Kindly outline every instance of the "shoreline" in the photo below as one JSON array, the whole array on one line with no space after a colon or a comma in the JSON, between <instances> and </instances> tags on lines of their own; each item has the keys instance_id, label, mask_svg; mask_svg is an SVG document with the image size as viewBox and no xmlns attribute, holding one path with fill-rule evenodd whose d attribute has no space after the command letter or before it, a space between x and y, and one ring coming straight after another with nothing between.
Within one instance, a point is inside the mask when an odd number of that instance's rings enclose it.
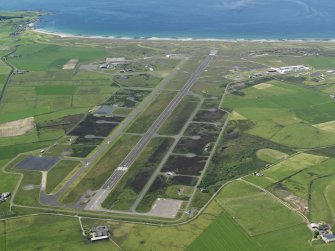
<instances>
[{"instance_id":1,"label":"shoreline","mask_svg":"<svg viewBox=\"0 0 335 251\"><path fill-rule=\"evenodd\" d=\"M208 38L175 38L153 37L131 37L113 36L91 35L78 35L70 33L56 32L49 31L41 28L34 28L30 30L40 34L56 36L62 38L76 38L95 39L118 40L128 40L151 41L173 41L194 42L198 42L196 41L203 42L266 42L270 43L279 42L299 42L297 43L305 42L331 42L331 43L335 42L335 38L329 39L317 39L313 38L307 39L265 39L257 39L235 38L228 39Z\"/></svg>"}]
</instances>

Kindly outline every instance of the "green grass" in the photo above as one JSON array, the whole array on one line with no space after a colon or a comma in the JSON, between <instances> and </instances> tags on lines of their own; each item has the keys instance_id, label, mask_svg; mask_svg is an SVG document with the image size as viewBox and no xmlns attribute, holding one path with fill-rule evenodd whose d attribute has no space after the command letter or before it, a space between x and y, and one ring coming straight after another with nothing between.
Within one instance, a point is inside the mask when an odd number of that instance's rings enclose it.
<instances>
[{"instance_id":1,"label":"green grass","mask_svg":"<svg viewBox=\"0 0 335 251\"><path fill-rule=\"evenodd\" d=\"M266 233L296 225L302 223L303 219L293 212L268 195L261 191L256 192L254 187L249 186L250 190L244 186L244 193L239 193L236 197L230 198L225 198L225 189L223 189L218 198L221 204L234 219L252 236ZM227 193L230 197L232 193L230 189ZM235 189L240 187L235 185ZM228 184L228 187L234 184ZM277 217L273 217L274 214Z\"/></svg>"},{"instance_id":2,"label":"green grass","mask_svg":"<svg viewBox=\"0 0 335 251\"><path fill-rule=\"evenodd\" d=\"M318 179L314 181L311 187L311 191L310 212L309 216L312 221L325 221L330 223L334 223L334 215L335 217L334 208L331 206L335 204L329 200L334 197L330 195L334 191L329 189L334 187L333 183L334 181L334 175L327 177Z\"/></svg>"},{"instance_id":3,"label":"green grass","mask_svg":"<svg viewBox=\"0 0 335 251\"><path fill-rule=\"evenodd\" d=\"M76 89L76 87L75 86L71 86L65 85L61 86L59 85L51 86L45 85L47 86L37 86L35 89L37 95L73 95Z\"/></svg>"},{"instance_id":4,"label":"green grass","mask_svg":"<svg viewBox=\"0 0 335 251\"><path fill-rule=\"evenodd\" d=\"M320 156L303 153L302 153L295 155L290 158L279 163L264 171L264 176L260 178L269 178L273 180L278 181L285 179L285 178L306 168L320 163L328 159L327 157Z\"/></svg>"},{"instance_id":5,"label":"green grass","mask_svg":"<svg viewBox=\"0 0 335 251\"><path fill-rule=\"evenodd\" d=\"M262 250L257 243L248 236L245 232L232 218L227 212L222 212L215 220L214 222L210 224L194 242L188 247L187 247L186 251L200 251L209 250L214 251L229 250L244 251Z\"/></svg>"},{"instance_id":6,"label":"green grass","mask_svg":"<svg viewBox=\"0 0 335 251\"><path fill-rule=\"evenodd\" d=\"M293 251L291 250L300 251L325 250L334 250L334 245L325 245L323 244L317 248L313 248L310 243L310 239L312 238L312 234L310 230L306 226L305 224L298 224L298 225L283 229L256 236L255 239L263 248L264 250L279 251Z\"/></svg>"},{"instance_id":7,"label":"green grass","mask_svg":"<svg viewBox=\"0 0 335 251\"><path fill-rule=\"evenodd\" d=\"M67 203L73 203L77 201L88 189L95 190L99 189L110 176L117 167L130 151L134 147L138 141L140 137L137 136L123 135L117 141L101 158L97 163L86 172L84 177L80 181L69 193L63 200L62 202Z\"/></svg>"},{"instance_id":8,"label":"green grass","mask_svg":"<svg viewBox=\"0 0 335 251\"><path fill-rule=\"evenodd\" d=\"M39 186L41 185L41 179L42 177L40 172L33 171L21 171L24 175L17 192L14 198L14 202L17 204L22 205L35 206L40 206L39 199L40 190ZM23 188L27 185L33 185L37 187L31 190L26 190Z\"/></svg>"},{"instance_id":9,"label":"green grass","mask_svg":"<svg viewBox=\"0 0 335 251\"><path fill-rule=\"evenodd\" d=\"M144 112L142 112L132 125L131 125L127 131L127 132L134 133L145 133L167 106L176 94L175 92L164 92L159 94L151 104L146 108Z\"/></svg>"},{"instance_id":10,"label":"green grass","mask_svg":"<svg viewBox=\"0 0 335 251\"><path fill-rule=\"evenodd\" d=\"M0 249L2 250L6 250L6 237L5 232L6 234L5 229L5 222L1 221L0 224Z\"/></svg>"},{"instance_id":11,"label":"green grass","mask_svg":"<svg viewBox=\"0 0 335 251\"><path fill-rule=\"evenodd\" d=\"M47 193L51 193L72 171L78 166L79 162L75 161L67 160L62 160L48 172L47 179L46 191Z\"/></svg>"},{"instance_id":12,"label":"green grass","mask_svg":"<svg viewBox=\"0 0 335 251\"><path fill-rule=\"evenodd\" d=\"M264 161L271 163L275 163L280 160L287 158L289 155L285 153L276 150L270 149L262 149L256 152L257 156L257 157Z\"/></svg>"},{"instance_id":13,"label":"green grass","mask_svg":"<svg viewBox=\"0 0 335 251\"><path fill-rule=\"evenodd\" d=\"M326 161L328 158L326 157L304 153L300 153L278 163L278 164L274 165L267 169L263 172L264 176L260 177L257 177L253 175L247 177L246 179L263 187L267 187L284 180L304 170L305 169Z\"/></svg>"},{"instance_id":14,"label":"green grass","mask_svg":"<svg viewBox=\"0 0 335 251\"><path fill-rule=\"evenodd\" d=\"M107 55L105 49L101 48L83 48L72 46L66 46L38 44L27 44L19 46L15 54L20 57L10 58L10 62L18 68L23 70L38 71L43 71L57 69L61 69L66 62L70 59L79 59L79 63L83 63L98 59L103 59Z\"/></svg>"},{"instance_id":15,"label":"green grass","mask_svg":"<svg viewBox=\"0 0 335 251\"><path fill-rule=\"evenodd\" d=\"M313 68L322 69L334 68L335 66L335 57L321 56L317 57L308 57L304 59L305 63L306 63L312 66Z\"/></svg>"},{"instance_id":16,"label":"green grass","mask_svg":"<svg viewBox=\"0 0 335 251\"><path fill-rule=\"evenodd\" d=\"M248 118L255 123L255 127L248 131L251 134L262 137L280 144L298 148L311 148L335 144L335 134L331 132L327 132L314 127L312 125L333 120L332 114L335 112L335 106L331 105L332 101L326 94L319 91L305 88L299 86L277 81L267 82L272 85L268 88L260 90L253 87L250 87L243 90L244 96L227 95L225 100L221 106L234 110L244 117Z\"/></svg>"},{"instance_id":17,"label":"green grass","mask_svg":"<svg viewBox=\"0 0 335 251\"><path fill-rule=\"evenodd\" d=\"M191 96L188 96L183 99L174 112L173 112L162 126L158 132L159 134L164 135L175 135L179 133L183 127L190 117L192 113L198 105L199 99L195 98Z\"/></svg>"},{"instance_id":18,"label":"green grass","mask_svg":"<svg viewBox=\"0 0 335 251\"><path fill-rule=\"evenodd\" d=\"M302 171L297 173L282 181L278 187L278 188L287 190L288 192L293 194L306 200L310 199L310 187L314 182L323 177L331 176L335 174L335 159L330 159L316 165L311 166ZM275 192L278 186L274 185ZM313 200L318 198L316 196Z\"/></svg>"}]
</instances>

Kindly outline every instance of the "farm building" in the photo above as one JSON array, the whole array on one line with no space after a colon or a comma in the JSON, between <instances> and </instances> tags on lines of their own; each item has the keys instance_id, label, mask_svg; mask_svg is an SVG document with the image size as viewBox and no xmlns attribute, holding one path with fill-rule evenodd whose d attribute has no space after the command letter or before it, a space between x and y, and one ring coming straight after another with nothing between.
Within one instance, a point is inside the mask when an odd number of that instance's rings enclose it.
<instances>
[{"instance_id":1,"label":"farm building","mask_svg":"<svg viewBox=\"0 0 335 251\"><path fill-rule=\"evenodd\" d=\"M119 58L106 58L106 64L109 65L115 65L126 64L127 62L125 58L123 57Z\"/></svg>"},{"instance_id":2,"label":"farm building","mask_svg":"<svg viewBox=\"0 0 335 251\"><path fill-rule=\"evenodd\" d=\"M1 194L0 195L0 202L3 202L7 200L11 195L11 193L9 192L5 192Z\"/></svg>"},{"instance_id":3,"label":"farm building","mask_svg":"<svg viewBox=\"0 0 335 251\"><path fill-rule=\"evenodd\" d=\"M96 227L91 229L90 232L89 237L91 241L95 241L109 239L110 234L107 226L98 226Z\"/></svg>"},{"instance_id":4,"label":"farm building","mask_svg":"<svg viewBox=\"0 0 335 251\"><path fill-rule=\"evenodd\" d=\"M323 240L327 243L335 241L335 235L332 233L328 233L326 234L322 234L321 236L322 240Z\"/></svg>"}]
</instances>

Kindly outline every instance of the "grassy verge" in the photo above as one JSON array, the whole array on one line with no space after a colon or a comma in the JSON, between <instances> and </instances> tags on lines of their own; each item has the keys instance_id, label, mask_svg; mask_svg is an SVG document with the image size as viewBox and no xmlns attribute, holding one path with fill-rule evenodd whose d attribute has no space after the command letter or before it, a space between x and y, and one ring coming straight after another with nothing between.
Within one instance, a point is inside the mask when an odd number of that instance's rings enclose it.
<instances>
[{"instance_id":1,"label":"grassy verge","mask_svg":"<svg viewBox=\"0 0 335 251\"><path fill-rule=\"evenodd\" d=\"M47 177L46 193L51 193L72 171L78 166L79 162L75 161L68 160L64 160L60 162L49 171Z\"/></svg>"}]
</instances>

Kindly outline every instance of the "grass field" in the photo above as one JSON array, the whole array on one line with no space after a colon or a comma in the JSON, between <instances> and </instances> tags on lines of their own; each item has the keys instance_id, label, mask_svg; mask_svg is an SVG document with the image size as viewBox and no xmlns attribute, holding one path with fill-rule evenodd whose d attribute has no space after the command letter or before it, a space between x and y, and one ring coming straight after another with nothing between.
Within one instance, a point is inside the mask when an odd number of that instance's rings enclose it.
<instances>
[{"instance_id":1,"label":"grass field","mask_svg":"<svg viewBox=\"0 0 335 251\"><path fill-rule=\"evenodd\" d=\"M312 125L327 122L333 120L331 115L335 107L331 104L332 102L327 95L317 91L286 83L277 81L271 81L269 87L265 89L258 89L251 87L243 90L244 96L228 95L221 106L226 107L249 119L255 123L255 127L249 130L249 133L258 136L268 139L277 143L299 148L310 148L330 145L335 143L335 133L321 130Z\"/></svg>"},{"instance_id":2,"label":"grass field","mask_svg":"<svg viewBox=\"0 0 335 251\"><path fill-rule=\"evenodd\" d=\"M78 219L70 217L52 216L37 216L35 217L31 216L29 217L19 218L6 221L5 228L6 233L5 237L0 238L0 245L4 243L3 239L5 238L6 248L1 250L15 251L28 250L26 251L41 250L62 250L67 251L74 250L80 250L84 251L93 249L99 251L111 251L118 250L116 246L111 242L104 242L92 244L85 242L84 238L81 234L81 230ZM1 232L1 226L0 228L0 234Z\"/></svg>"},{"instance_id":3,"label":"grass field","mask_svg":"<svg viewBox=\"0 0 335 251\"><path fill-rule=\"evenodd\" d=\"M234 186L227 191L229 198L225 197L226 192L224 188L218 197L218 200L228 213L248 232L250 236L254 236L265 233L287 228L303 222L302 218L297 215L285 207L268 195L261 191L255 191L255 188L251 187L248 185L235 184L235 182L227 186ZM234 197L230 196L235 189L241 189L242 186L243 193L240 191L236 192ZM276 214L276 218L272 216ZM248 207L245 206L247 203Z\"/></svg>"},{"instance_id":4,"label":"grass field","mask_svg":"<svg viewBox=\"0 0 335 251\"><path fill-rule=\"evenodd\" d=\"M270 149L260 149L256 154L258 158L259 158L264 161L271 163L274 163L280 160L288 158L289 155L285 153L276 150Z\"/></svg>"},{"instance_id":5,"label":"grass field","mask_svg":"<svg viewBox=\"0 0 335 251\"><path fill-rule=\"evenodd\" d=\"M191 245L187 247L186 251L198 251L209 250L214 251L225 250L248 251L258 250L262 250L258 244L249 236L245 233L243 229L237 224L227 212L222 212L209 227L205 229L202 233Z\"/></svg>"},{"instance_id":6,"label":"grass field","mask_svg":"<svg viewBox=\"0 0 335 251\"><path fill-rule=\"evenodd\" d=\"M83 48L71 46L48 45L38 44L21 45L14 54L19 57L11 58L10 62L18 68L22 70L39 71L53 70L58 69L62 69L63 65L70 59L74 58L79 59L79 63L83 63L98 59L102 59L107 56L106 50L102 48Z\"/></svg>"},{"instance_id":7,"label":"grass field","mask_svg":"<svg viewBox=\"0 0 335 251\"><path fill-rule=\"evenodd\" d=\"M79 162L75 161L68 160L64 160L62 161L61 161L48 172L47 178L46 193L52 193L63 180L79 165Z\"/></svg>"},{"instance_id":8,"label":"grass field","mask_svg":"<svg viewBox=\"0 0 335 251\"><path fill-rule=\"evenodd\" d=\"M262 172L265 175L261 177L254 176L252 175L247 177L247 180L251 181L261 186L265 186L266 187L283 180L309 167L316 165L325 161L329 158L326 157L302 153L293 156L274 165Z\"/></svg>"}]
</instances>

